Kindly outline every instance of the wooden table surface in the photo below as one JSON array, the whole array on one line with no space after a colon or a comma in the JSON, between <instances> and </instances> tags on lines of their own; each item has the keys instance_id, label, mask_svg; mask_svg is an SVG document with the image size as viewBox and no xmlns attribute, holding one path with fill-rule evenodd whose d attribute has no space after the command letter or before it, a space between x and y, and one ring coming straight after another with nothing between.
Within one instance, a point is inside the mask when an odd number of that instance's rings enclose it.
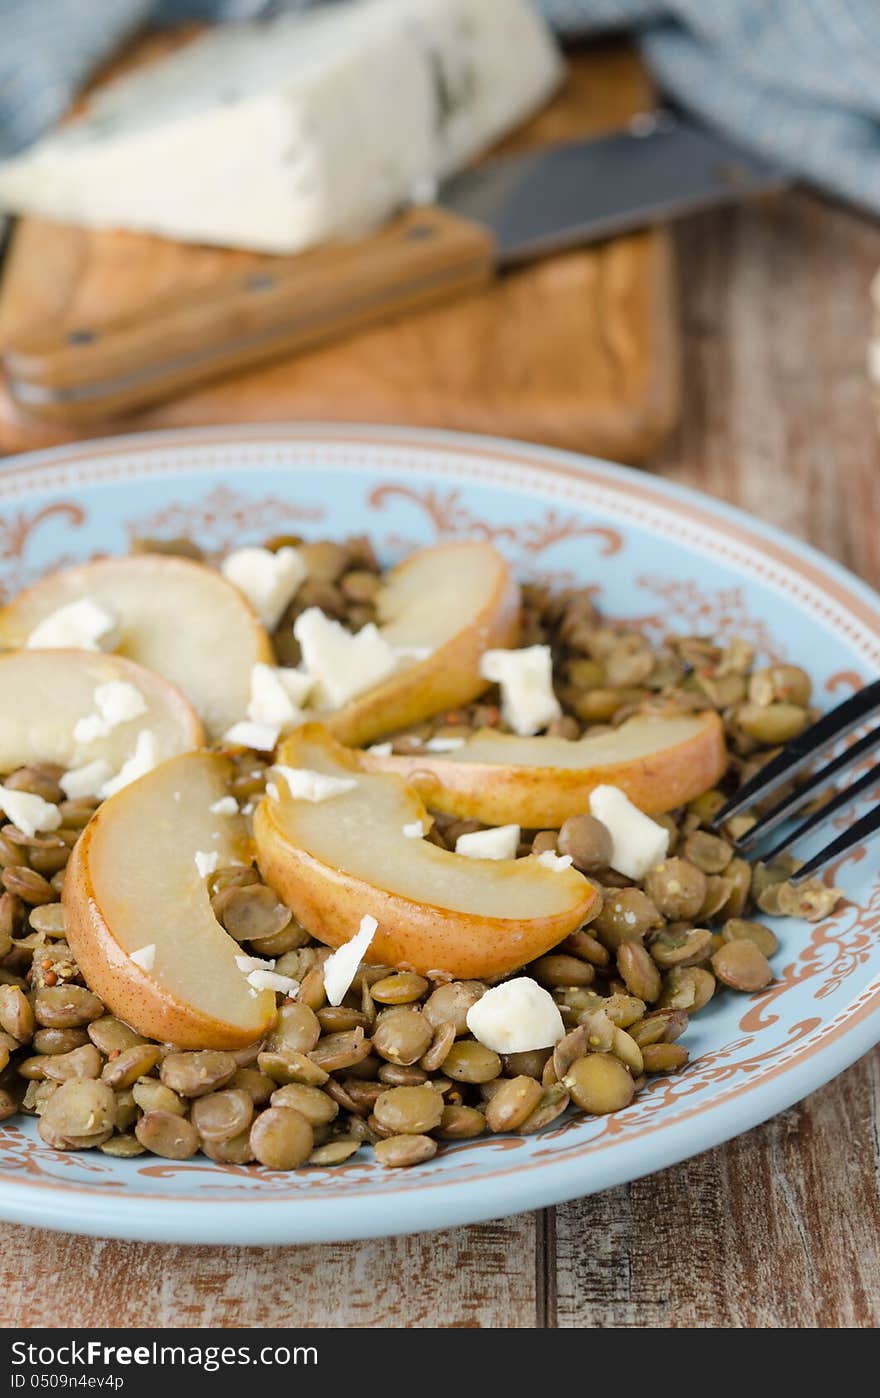
<instances>
[{"instance_id":1,"label":"wooden table surface","mask_svg":"<svg viewBox=\"0 0 880 1398\"><path fill-rule=\"evenodd\" d=\"M184 1248L96 1241L9 1226L0 1228L0 1322L6 1326L257 1326L744 1327L848 1327L880 1324L880 1057L878 1050L801 1104L739 1139L658 1175L556 1209L447 1232L365 1243L278 1249ZM739 504L820 547L876 586L880 585L880 452L865 375L869 279L880 263L880 226L800 193L770 207L701 217L677 231L686 407L681 429L654 465L659 473Z\"/></svg>"}]
</instances>

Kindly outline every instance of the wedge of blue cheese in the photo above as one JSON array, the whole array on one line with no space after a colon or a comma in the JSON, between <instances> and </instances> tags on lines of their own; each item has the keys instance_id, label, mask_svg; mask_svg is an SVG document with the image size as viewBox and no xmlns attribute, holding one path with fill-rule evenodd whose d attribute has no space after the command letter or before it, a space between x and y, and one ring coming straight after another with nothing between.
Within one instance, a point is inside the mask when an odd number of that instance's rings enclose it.
<instances>
[{"instance_id":1,"label":"wedge of blue cheese","mask_svg":"<svg viewBox=\"0 0 880 1398\"><path fill-rule=\"evenodd\" d=\"M123 77L99 91L83 114L0 167L0 209L93 226L147 231L182 240L284 253L296 252L325 240L363 232L461 166L541 104L558 82L562 66L555 42L530 0L355 0L260 23L224 25L207 33L167 58Z\"/></svg>"}]
</instances>

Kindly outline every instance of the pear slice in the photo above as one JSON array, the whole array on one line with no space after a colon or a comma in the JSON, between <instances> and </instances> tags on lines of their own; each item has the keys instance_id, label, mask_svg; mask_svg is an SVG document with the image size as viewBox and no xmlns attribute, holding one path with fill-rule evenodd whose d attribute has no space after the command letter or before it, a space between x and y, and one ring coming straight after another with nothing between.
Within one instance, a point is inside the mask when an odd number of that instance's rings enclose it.
<instances>
[{"instance_id":1,"label":"pear slice","mask_svg":"<svg viewBox=\"0 0 880 1398\"><path fill-rule=\"evenodd\" d=\"M213 916L205 877L197 869L195 854L217 852L219 866L250 862L251 846L242 816L212 813L211 806L226 795L231 763L220 755L197 751L168 760L103 803L85 829L70 857L63 890L66 935L86 981L112 1012L146 1036L187 1048L236 1048L258 1041L274 1022L276 997L272 991L253 992L235 961L240 948ZM136 952L149 969L131 958Z\"/></svg>"},{"instance_id":2,"label":"pear slice","mask_svg":"<svg viewBox=\"0 0 880 1398\"><path fill-rule=\"evenodd\" d=\"M58 763L66 769L104 759L115 773L131 755L139 730L149 729L154 736L158 761L203 746L204 736L198 715L179 690L156 673L119 656L76 650L23 650L0 656L0 773L37 762ZM112 726L108 731L84 742L75 737L76 723L96 711L95 690L114 681L132 686L142 696L145 712Z\"/></svg>"},{"instance_id":3,"label":"pear slice","mask_svg":"<svg viewBox=\"0 0 880 1398\"><path fill-rule=\"evenodd\" d=\"M617 786L646 814L666 812L700 795L717 782L727 765L723 728L716 712L660 717L636 715L612 731L573 741L547 736L525 737L488 730L477 731L459 748L443 755L430 752L385 756L367 751L357 754L364 770L391 772L408 779L431 809L491 824L517 823L526 828L558 828L568 817L589 811L590 792L601 783Z\"/></svg>"},{"instance_id":4,"label":"pear slice","mask_svg":"<svg viewBox=\"0 0 880 1398\"><path fill-rule=\"evenodd\" d=\"M506 974L547 951L586 920L598 901L597 888L571 868L555 871L542 866L535 857L512 860L470 859L404 834L404 827L420 822L426 831L430 825L421 799L399 776L361 772L355 753L342 748L320 725L308 725L286 740L279 761L286 765L352 781L352 788L318 801L292 798L281 773L277 780L277 799L267 795L254 815L258 860L263 876L312 935L334 948L352 939L366 913L376 918L379 925L370 947L370 960L427 972L442 971L456 977L492 977Z\"/></svg>"},{"instance_id":5,"label":"pear slice","mask_svg":"<svg viewBox=\"0 0 880 1398\"><path fill-rule=\"evenodd\" d=\"M381 634L392 647L430 651L426 658L416 659L325 718L327 726L344 743L358 745L442 711L470 702L489 686L480 673L480 660L485 649L515 646L519 624L519 588L504 557L486 542L454 542L420 550L390 571L376 599Z\"/></svg>"},{"instance_id":6,"label":"pear slice","mask_svg":"<svg viewBox=\"0 0 880 1398\"><path fill-rule=\"evenodd\" d=\"M65 605L87 597L113 617L116 631L114 650L155 671L178 686L197 709L211 738L218 737L247 712L252 665L259 661L273 663L272 644L243 595L215 570L189 560L165 555L146 554L97 560L53 573L24 591L0 611L0 648L23 649L36 626Z\"/></svg>"}]
</instances>

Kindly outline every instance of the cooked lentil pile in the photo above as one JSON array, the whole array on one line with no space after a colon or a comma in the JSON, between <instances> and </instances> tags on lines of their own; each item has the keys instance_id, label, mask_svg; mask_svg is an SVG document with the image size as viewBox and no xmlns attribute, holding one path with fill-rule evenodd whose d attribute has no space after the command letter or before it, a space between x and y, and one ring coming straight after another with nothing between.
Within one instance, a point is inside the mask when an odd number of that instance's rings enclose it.
<instances>
[{"instance_id":1,"label":"cooked lentil pile","mask_svg":"<svg viewBox=\"0 0 880 1398\"><path fill-rule=\"evenodd\" d=\"M556 999L567 1033L556 1047L501 1056L469 1035L466 1014L488 988L483 982L429 979L405 969L362 963L341 1005L327 1004L321 968L330 950L313 940L252 868L223 868L208 877L214 913L245 953L275 959L276 972L300 982L295 998L278 996L277 1023L267 1040L241 1051L186 1051L149 1041L110 1013L85 984L67 943L60 899L69 852L99 802L64 799L58 767L36 765L8 775L6 785L58 805L62 824L51 833L28 836L9 823L0 829L0 1120L21 1111L38 1116L41 1139L62 1150L97 1148L116 1158L149 1153L179 1161L201 1152L219 1163L259 1163L277 1170L342 1164L368 1143L383 1166L409 1166L430 1159L443 1143L499 1132L535 1133L570 1108L597 1115L625 1108L651 1075L683 1069L689 1052L681 1041L690 1021L719 991L758 992L770 983L777 940L760 915L793 915L817 922L832 910L841 894L817 881L792 887L793 861L750 867L733 848L753 817L736 817L719 835L708 827L727 795L812 719L810 678L799 666L776 664L757 669L748 643L670 634L658 647L636 631L604 622L587 592L525 585L521 645L550 644L562 713L548 731L572 740L640 713L716 709L722 716L731 759L723 786L658 819L670 832L669 855L638 884L609 869L609 831L589 813L573 816L560 829L523 831L519 853L558 851L599 886L604 897L589 924L523 969ZM367 539L304 544L310 574L273 636L279 664L296 665L300 658L291 623L305 607L317 606L355 631L372 619L381 571ZM393 749L405 753L435 735L463 736L476 727L504 728L491 690L481 701L393 736ZM248 752L237 755L229 792L248 808L264 790L268 758ZM447 849L480 824L437 814L428 838ZM140 546L202 557L188 540ZM269 548L302 541L278 537Z\"/></svg>"}]
</instances>

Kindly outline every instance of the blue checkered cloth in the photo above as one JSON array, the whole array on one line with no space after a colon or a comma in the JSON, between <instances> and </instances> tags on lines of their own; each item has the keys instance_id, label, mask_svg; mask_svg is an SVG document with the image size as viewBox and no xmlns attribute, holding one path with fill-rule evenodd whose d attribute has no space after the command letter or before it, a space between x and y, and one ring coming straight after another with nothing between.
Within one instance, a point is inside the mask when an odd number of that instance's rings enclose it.
<instances>
[{"instance_id":1,"label":"blue checkered cloth","mask_svg":"<svg viewBox=\"0 0 880 1398\"><path fill-rule=\"evenodd\" d=\"M565 36L585 36L623 30L631 31L661 88L682 105L746 145L780 161L815 185L880 214L880 0L536 0L556 29ZM307 6L322 0L0 0L0 157L30 143L61 116L79 87L100 62L145 23L171 24L198 19L246 19Z\"/></svg>"}]
</instances>

